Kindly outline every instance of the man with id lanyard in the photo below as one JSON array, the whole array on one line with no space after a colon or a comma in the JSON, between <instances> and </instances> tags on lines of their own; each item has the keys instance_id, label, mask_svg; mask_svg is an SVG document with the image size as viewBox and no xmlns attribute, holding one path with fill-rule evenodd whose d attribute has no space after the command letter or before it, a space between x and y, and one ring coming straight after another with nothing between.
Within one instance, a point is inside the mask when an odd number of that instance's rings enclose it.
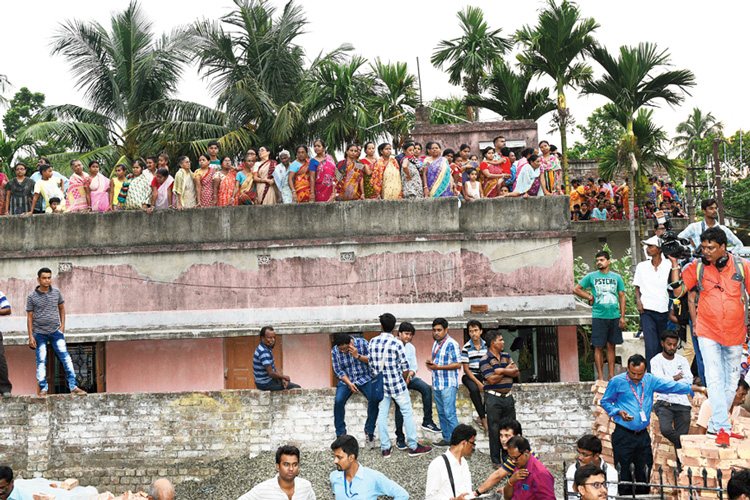
<instances>
[{"instance_id":1,"label":"man with id lanyard","mask_svg":"<svg viewBox=\"0 0 750 500\"><path fill-rule=\"evenodd\" d=\"M620 468L619 494L626 495L632 491L630 465L634 464L636 482L648 483L653 463L653 456L648 428L654 400L654 392L665 394L694 394L690 385L679 381L662 379L650 373L646 373L646 359L637 353L628 359L627 372L616 376L610 380L599 404L615 422L616 427L611 437L615 466ZM636 486L636 494L648 494L649 487Z\"/></svg>"}]
</instances>

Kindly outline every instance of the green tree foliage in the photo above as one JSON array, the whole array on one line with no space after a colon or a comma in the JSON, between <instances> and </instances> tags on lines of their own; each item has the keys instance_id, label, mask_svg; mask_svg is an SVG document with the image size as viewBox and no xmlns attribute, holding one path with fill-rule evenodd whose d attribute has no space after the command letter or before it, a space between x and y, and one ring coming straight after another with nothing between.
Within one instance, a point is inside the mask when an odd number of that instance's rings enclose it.
<instances>
[{"instance_id":1,"label":"green tree foliage","mask_svg":"<svg viewBox=\"0 0 750 500\"><path fill-rule=\"evenodd\" d=\"M574 146L570 151L571 158L586 158L593 159L602 157L606 149L616 146L626 129L616 120L609 115L602 107L595 109L591 115L587 118L586 125L577 125L577 129L582 133L584 139L584 143L576 142Z\"/></svg>"},{"instance_id":2,"label":"green tree foliage","mask_svg":"<svg viewBox=\"0 0 750 500\"><path fill-rule=\"evenodd\" d=\"M516 39L522 44L522 51L517 57L524 69L537 76L547 75L553 79L557 97L562 153L563 157L562 166L565 192L569 194L568 152L566 120L569 114L565 96L565 88L574 88L590 80L592 76L592 69L584 59L593 49L596 44L592 34L600 25L592 18L583 18L576 3L564 0L558 5L553 0L549 0L544 9L540 12L537 26L525 26L516 33Z\"/></svg>"},{"instance_id":3,"label":"green tree foliage","mask_svg":"<svg viewBox=\"0 0 750 500\"><path fill-rule=\"evenodd\" d=\"M430 110L430 124L438 125L443 124L466 123L460 117L465 116L466 112L466 107L465 98L461 96L454 96L452 95L446 98L436 98L428 103Z\"/></svg>"},{"instance_id":4,"label":"green tree foliage","mask_svg":"<svg viewBox=\"0 0 750 500\"><path fill-rule=\"evenodd\" d=\"M392 137L394 149L398 150L408 136L414 125L414 111L418 103L418 95L415 76L408 72L407 64L401 62L393 63L384 63L377 59L370 66L380 84L373 101L372 108L376 117L382 124L373 131L382 135Z\"/></svg>"},{"instance_id":5,"label":"green tree foliage","mask_svg":"<svg viewBox=\"0 0 750 500\"><path fill-rule=\"evenodd\" d=\"M10 101L10 107L3 117L3 122L5 133L10 137L16 137L18 130L27 125L30 121L32 116L44 107L45 95L42 93L33 93L27 88L23 86Z\"/></svg>"},{"instance_id":6,"label":"green tree foliage","mask_svg":"<svg viewBox=\"0 0 750 500\"><path fill-rule=\"evenodd\" d=\"M557 107L555 103L549 98L549 89L545 88L538 90L529 90L532 74L512 68L501 60L494 68L491 74L485 78L483 86L489 92L490 98L472 94L466 97L466 105L488 109L500 115L506 120L517 120L530 119L536 121Z\"/></svg>"},{"instance_id":7,"label":"green tree foliage","mask_svg":"<svg viewBox=\"0 0 750 500\"><path fill-rule=\"evenodd\" d=\"M468 6L457 14L463 33L461 37L441 41L436 48L430 61L437 69L442 69L444 65L448 65L449 82L454 85L462 85L468 95L479 95L482 89L482 80L493 68L502 62L502 55L512 47L512 42L500 36L501 29L492 30L485 21L483 11L476 7ZM465 113L467 120L475 122L478 118L478 114L472 106L466 106Z\"/></svg>"},{"instance_id":8,"label":"green tree foliage","mask_svg":"<svg viewBox=\"0 0 750 500\"><path fill-rule=\"evenodd\" d=\"M679 135L675 136L672 141L676 148L681 149L680 156L685 159L690 159L695 149L695 143L704 139L708 136L715 136L723 134L723 124L717 121L711 113L703 113L700 109L696 107L686 121L682 122L677 126L676 131Z\"/></svg>"}]
</instances>

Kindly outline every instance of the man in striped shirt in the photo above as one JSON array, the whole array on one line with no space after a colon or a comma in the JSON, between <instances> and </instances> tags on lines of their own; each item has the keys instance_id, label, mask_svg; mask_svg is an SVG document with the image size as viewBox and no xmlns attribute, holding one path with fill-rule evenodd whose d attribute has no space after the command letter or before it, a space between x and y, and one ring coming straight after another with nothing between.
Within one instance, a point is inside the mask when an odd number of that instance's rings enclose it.
<instances>
[{"instance_id":1,"label":"man in striped shirt","mask_svg":"<svg viewBox=\"0 0 750 500\"><path fill-rule=\"evenodd\" d=\"M9 379L8 372L8 368L5 356L2 334L0 332L0 393L4 397L8 397L11 395L12 385ZM11 306L5 295L0 290L0 316L9 315L11 314Z\"/></svg>"},{"instance_id":2,"label":"man in striped shirt","mask_svg":"<svg viewBox=\"0 0 750 500\"><path fill-rule=\"evenodd\" d=\"M36 350L36 358L37 378L39 386L39 395L44 398L48 394L48 385L46 377L47 367L47 343L51 344L63 367L71 394L87 394L84 390L78 387L72 359L68 351L64 337L65 325L65 317L64 300L59 290L51 286L52 274L50 268L41 268L38 272L38 287L28 295L26 304L29 347Z\"/></svg>"},{"instance_id":3,"label":"man in striped shirt","mask_svg":"<svg viewBox=\"0 0 750 500\"><path fill-rule=\"evenodd\" d=\"M434 444L437 446L446 447L450 446L450 441L453 430L458 424L456 413L456 397L459 379L458 374L461 366L460 359L461 348L457 341L448 335L448 321L443 318L436 318L432 324L434 344L432 350L432 357L426 361L426 367L432 371L432 383L435 403L439 418L442 431L443 439Z\"/></svg>"},{"instance_id":4,"label":"man in striped shirt","mask_svg":"<svg viewBox=\"0 0 750 500\"><path fill-rule=\"evenodd\" d=\"M337 437L346 434L345 413L345 404L353 393L362 393L368 401L367 416L365 426L366 442L369 448L374 446L374 435L375 425L378 414L379 401L373 401L373 382L374 376L369 364L369 346L367 341L360 337L352 338L348 333L337 333L334 337L334 346L331 351L333 371L340 380L337 385L334 408L334 424Z\"/></svg>"},{"instance_id":5,"label":"man in striped shirt","mask_svg":"<svg viewBox=\"0 0 750 500\"><path fill-rule=\"evenodd\" d=\"M518 376L519 371L509 354L503 352L504 340L501 333L495 329L486 333L487 354L480 361L480 368L485 381L484 387L485 397L485 407L489 429L489 440L491 460L496 469L507 459L507 451L501 448L499 430L501 420L507 418L516 419L514 400L511 391L513 384L513 377Z\"/></svg>"},{"instance_id":6,"label":"man in striped shirt","mask_svg":"<svg viewBox=\"0 0 750 500\"><path fill-rule=\"evenodd\" d=\"M391 400L393 399L400 409L403 417L408 447L410 456L417 456L429 452L431 448L420 445L417 441L412 407L407 386L409 378L409 367L403 344L392 335L397 320L391 313L384 313L379 318L383 332L371 340L369 346L370 355L369 362L375 374L383 373L383 392L384 396L379 406L378 427L382 455L386 458L390 458L392 450L387 423Z\"/></svg>"},{"instance_id":7,"label":"man in striped shirt","mask_svg":"<svg viewBox=\"0 0 750 500\"><path fill-rule=\"evenodd\" d=\"M265 326L260 331L260 343L254 352L253 361L253 371L256 387L261 390L268 391L279 391L287 389L291 389L300 388L300 386L290 382L290 377L278 372L275 366L275 362L272 350L275 345L275 332L272 326Z\"/></svg>"}]
</instances>

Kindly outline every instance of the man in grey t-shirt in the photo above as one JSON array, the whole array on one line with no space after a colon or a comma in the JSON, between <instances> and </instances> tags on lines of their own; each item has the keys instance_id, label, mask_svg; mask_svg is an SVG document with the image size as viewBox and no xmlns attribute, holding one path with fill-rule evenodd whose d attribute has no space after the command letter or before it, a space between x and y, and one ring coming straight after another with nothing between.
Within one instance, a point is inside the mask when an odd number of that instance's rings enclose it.
<instances>
[{"instance_id":1,"label":"man in grey t-shirt","mask_svg":"<svg viewBox=\"0 0 750 500\"><path fill-rule=\"evenodd\" d=\"M73 364L64 339L65 319L64 300L59 290L51 286L52 274L50 268L43 268L38 271L38 278L39 286L28 295L26 307L27 315L27 326L29 337L29 347L36 350L37 378L39 386L39 395L43 397L49 392L46 377L47 351L47 343L51 344L54 351L62 363L71 393L76 394L86 394L86 392L78 387Z\"/></svg>"}]
</instances>

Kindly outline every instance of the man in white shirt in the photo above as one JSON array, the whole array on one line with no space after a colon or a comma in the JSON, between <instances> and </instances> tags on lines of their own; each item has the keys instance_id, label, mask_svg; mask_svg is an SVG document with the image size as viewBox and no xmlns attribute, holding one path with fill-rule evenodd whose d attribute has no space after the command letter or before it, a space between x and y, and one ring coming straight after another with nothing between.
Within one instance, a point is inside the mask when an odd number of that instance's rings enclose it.
<instances>
[{"instance_id":1,"label":"man in white shirt","mask_svg":"<svg viewBox=\"0 0 750 500\"><path fill-rule=\"evenodd\" d=\"M276 464L277 476L258 484L242 496L237 500L315 500L316 496L309 481L305 479L296 477L299 471L299 448L289 445L285 445L278 448L276 454Z\"/></svg>"},{"instance_id":2,"label":"man in white shirt","mask_svg":"<svg viewBox=\"0 0 750 500\"><path fill-rule=\"evenodd\" d=\"M660 240L656 235L643 242L646 246L646 251L650 259L637 265L633 282L635 289L636 301L645 342L645 357L647 361L647 368L650 372L650 360L660 352L660 337L666 329L669 315L669 303L668 284L671 268L671 262L662 256Z\"/></svg>"},{"instance_id":3,"label":"man in white shirt","mask_svg":"<svg viewBox=\"0 0 750 500\"><path fill-rule=\"evenodd\" d=\"M463 500L472 493L470 469L466 458L472 454L476 445L476 431L471 425L460 424L452 431L449 449L446 453L434 459L429 466L427 475L425 495L425 500L449 500L457 498Z\"/></svg>"},{"instance_id":4,"label":"man in white shirt","mask_svg":"<svg viewBox=\"0 0 750 500\"><path fill-rule=\"evenodd\" d=\"M681 448L680 436L689 433L692 405L687 395L669 394L656 393L656 400L653 408L658 418L661 434L672 442L676 450ZM651 360L651 373L655 376L665 380L681 381L687 385L691 385L695 393L706 393L706 388L692 385L693 379L690 366L685 357L676 353L680 340L678 332L674 330L668 330L663 333L661 343L663 351Z\"/></svg>"},{"instance_id":5,"label":"man in white shirt","mask_svg":"<svg viewBox=\"0 0 750 500\"><path fill-rule=\"evenodd\" d=\"M576 446L576 451L577 459L575 463L571 464L566 472L566 487L568 500L579 500L574 485L576 471L587 466L594 466L600 469L606 484L606 489L609 500L614 500L618 493L618 488L619 476L615 467L606 463L601 457L602 447L601 439L592 434L587 434L578 439Z\"/></svg>"}]
</instances>

